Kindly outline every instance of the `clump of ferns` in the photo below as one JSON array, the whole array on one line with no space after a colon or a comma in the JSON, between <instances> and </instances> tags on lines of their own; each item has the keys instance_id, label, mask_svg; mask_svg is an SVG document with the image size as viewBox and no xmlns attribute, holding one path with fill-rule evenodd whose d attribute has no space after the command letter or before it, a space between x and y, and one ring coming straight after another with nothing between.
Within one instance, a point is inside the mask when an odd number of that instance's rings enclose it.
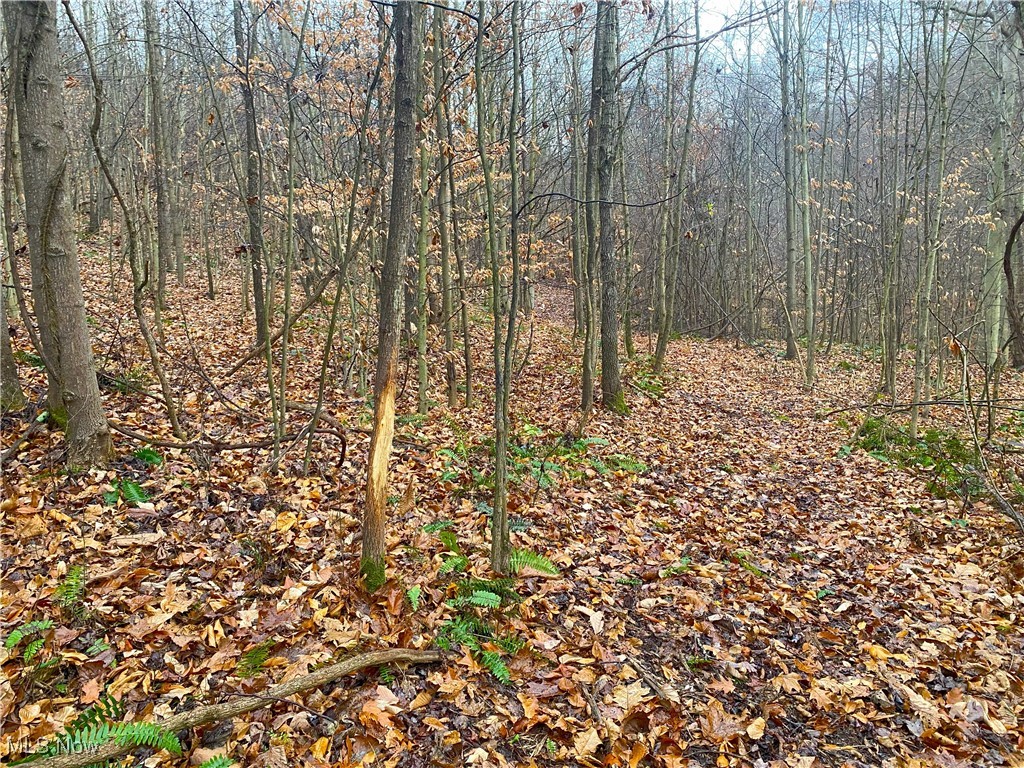
<instances>
[{"instance_id":1,"label":"clump of ferns","mask_svg":"<svg viewBox=\"0 0 1024 768\"><path fill-rule=\"evenodd\" d=\"M503 634L497 630L492 620L500 617L503 610L513 608L524 600L516 589L516 579L511 577L484 579L468 574L469 559L463 552L455 533L451 529L453 522L447 520L429 524L423 529L436 534L446 550L439 574L452 576L451 587L455 594L447 601L449 606L459 611L458 615L441 625L435 640L438 646L447 651L459 645L468 650L473 657L502 683L511 683L512 678L505 657L514 655L525 646L525 640L513 634ZM510 560L511 571L516 575L526 568L557 576L558 570L550 560L539 554L523 549L513 549Z\"/></svg>"},{"instance_id":2,"label":"clump of ferns","mask_svg":"<svg viewBox=\"0 0 1024 768\"><path fill-rule=\"evenodd\" d=\"M10 763L14 765L29 763L42 758L81 753L91 749L96 749L112 743L122 746L135 747L145 746L179 755L182 751L178 736L155 723L147 722L123 722L124 706L105 691L95 703L86 708L66 727L64 731L43 747L26 757Z\"/></svg>"}]
</instances>

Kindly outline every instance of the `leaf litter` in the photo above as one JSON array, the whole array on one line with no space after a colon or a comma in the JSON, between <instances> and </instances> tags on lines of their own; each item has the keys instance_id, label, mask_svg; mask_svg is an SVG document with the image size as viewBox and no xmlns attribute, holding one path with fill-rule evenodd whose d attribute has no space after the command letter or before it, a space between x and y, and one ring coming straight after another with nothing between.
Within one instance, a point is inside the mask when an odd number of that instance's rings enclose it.
<instances>
[{"instance_id":1,"label":"leaf litter","mask_svg":"<svg viewBox=\"0 0 1024 768\"><path fill-rule=\"evenodd\" d=\"M819 417L869 395L875 371L857 350L838 350L821 363L819 386L808 393L775 350L686 338L674 343L657 389L632 388L628 417L599 411L582 435L574 434L580 371L564 323L566 296L551 290L540 295L530 354L514 389L513 544L549 557L560 575L525 569L514 586L522 600L510 607L480 609L498 630L479 645L505 662L512 683L501 683L467 647L454 648L443 665L377 670L188 736L185 757L153 756L146 764L193 764L224 751L245 765L301 765L888 766L1022 765L1021 540L985 502L933 497L923 476L859 450L845 451L852 429L842 416ZM108 468L70 476L62 470L59 435L35 432L3 469L3 638L31 622L53 622L28 660L25 642L0 650L0 760L45 742L102 694L119 698L131 718L157 718L232 695L249 695L365 647L428 647L453 617L458 574L442 572L455 543L472 577L486 579L490 403L482 393L471 410L435 406L427 419L406 419L394 457L388 584L368 598L355 580L368 407L362 398L330 381L325 410L348 434L344 463L336 435L317 436L311 472L301 473L302 448L287 453L277 473L268 474L269 449L226 451L149 446L118 436L119 459ZM197 282L175 292L168 308L167 353L186 430L208 442L251 442L270 435L266 387L257 361L230 377L222 375L248 346L252 328L236 320L240 298L228 287L212 302ZM123 379L141 357L121 296L113 299L100 263L86 259L85 278L101 369ZM128 388L107 388L105 406L115 422L166 443L174 440L157 401ZM323 317L315 315L293 339L288 396L308 405L315 401ZM72 607L61 603L60 589L74 569L81 569L85 589ZM487 380L487 331L475 327L478 394ZM963 420L956 408L935 408L928 419L953 427ZM625 368L634 384L651 381L642 355ZM399 414L414 412L414 387L404 388ZM6 446L24 425L9 419L2 426ZM511 654L495 643L504 635L522 638ZM308 414L289 411L289 426L299 430ZM41 397L39 372L27 382Z\"/></svg>"}]
</instances>

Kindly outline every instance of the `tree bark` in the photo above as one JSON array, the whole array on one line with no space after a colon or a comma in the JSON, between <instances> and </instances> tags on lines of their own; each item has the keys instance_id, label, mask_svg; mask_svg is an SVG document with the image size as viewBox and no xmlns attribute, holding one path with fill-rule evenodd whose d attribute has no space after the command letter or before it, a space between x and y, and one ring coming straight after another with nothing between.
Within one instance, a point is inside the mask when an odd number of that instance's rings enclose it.
<instances>
[{"instance_id":1,"label":"tree bark","mask_svg":"<svg viewBox=\"0 0 1024 768\"><path fill-rule=\"evenodd\" d=\"M599 235L598 249L600 260L601 304L601 389L603 405L621 414L626 408L622 390L619 361L619 336L617 276L615 246L615 224L612 199L615 146L613 132L618 86L616 45L617 31L617 6L615 2L602 0L598 5L598 17L594 58L594 70L601 69L600 90L594 89L592 97L600 99L597 143L597 179Z\"/></svg>"},{"instance_id":2,"label":"tree bark","mask_svg":"<svg viewBox=\"0 0 1024 768\"><path fill-rule=\"evenodd\" d=\"M415 123L416 105L420 87L419 56L418 50L423 41L415 35L417 15L421 12L418 3L397 3L393 21L396 39L394 98L394 151L387 240L381 274L377 358L374 392L374 426L369 455L364 515L362 523L362 553L360 569L371 592L383 585L385 578L386 523L388 488L388 465L394 434L401 297L401 267L409 249L413 199L413 168L418 139Z\"/></svg>"},{"instance_id":3,"label":"tree bark","mask_svg":"<svg viewBox=\"0 0 1024 768\"><path fill-rule=\"evenodd\" d=\"M264 293L262 212L262 189L263 185L262 158L257 130L256 110L250 71L250 53L254 45L255 27L251 26L247 35L243 27L243 12L241 0L234 0L234 29L237 66L241 70L240 87L245 115L245 133L246 179L244 203L248 222L249 241L245 247L252 276L253 305L256 323L256 342L258 346L265 343L269 334L266 300Z\"/></svg>"},{"instance_id":4,"label":"tree bark","mask_svg":"<svg viewBox=\"0 0 1024 768\"><path fill-rule=\"evenodd\" d=\"M73 213L69 193L69 144L64 122L63 81L58 44L55 1L10 3L3 10L12 62L12 88L19 127L19 139L22 155L27 230L32 267L34 304L45 356L53 368L49 385L50 414L65 427L68 448L67 459L70 466L88 466L104 463L113 456L113 446L96 377L76 250Z\"/></svg>"}]
</instances>

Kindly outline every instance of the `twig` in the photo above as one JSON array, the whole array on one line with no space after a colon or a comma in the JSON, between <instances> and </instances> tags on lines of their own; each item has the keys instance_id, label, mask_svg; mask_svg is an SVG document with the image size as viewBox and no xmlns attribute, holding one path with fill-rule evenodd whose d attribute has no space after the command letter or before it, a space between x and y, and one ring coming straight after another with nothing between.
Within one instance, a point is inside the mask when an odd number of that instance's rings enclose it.
<instances>
[{"instance_id":1,"label":"twig","mask_svg":"<svg viewBox=\"0 0 1024 768\"><path fill-rule=\"evenodd\" d=\"M303 692L317 688L365 668L403 662L418 664L437 662L443 657L439 651L398 648L364 653L270 687L256 699L248 698L204 706L154 723L169 732L175 732L229 719L267 706L272 703ZM137 746L113 742L97 748L85 749L76 753L45 758L34 762L35 768L78 768L115 759L131 753Z\"/></svg>"}]
</instances>

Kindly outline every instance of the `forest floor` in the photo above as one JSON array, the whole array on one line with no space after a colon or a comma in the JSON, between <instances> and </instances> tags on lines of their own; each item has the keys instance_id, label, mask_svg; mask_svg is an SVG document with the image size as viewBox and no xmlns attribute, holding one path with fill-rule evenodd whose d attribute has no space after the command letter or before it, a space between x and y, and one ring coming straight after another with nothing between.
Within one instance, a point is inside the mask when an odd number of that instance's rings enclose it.
<instances>
[{"instance_id":1,"label":"forest floor","mask_svg":"<svg viewBox=\"0 0 1024 768\"><path fill-rule=\"evenodd\" d=\"M562 294L542 291L526 363L514 383L513 544L547 557L560 569L555 577L528 568L506 589L501 609L453 605L471 582L457 568L460 552L473 575L486 580L490 419L487 323L477 323L477 403L470 409L434 405L427 418L403 417L394 459L388 584L371 599L357 583L358 528L368 437L369 411L365 399L331 385L326 409L348 436L345 462L337 435L317 435L309 473L302 473L303 443L286 454L277 473L266 473L270 449L220 450L224 442L258 442L270 435L265 369L255 361L230 378L224 374L251 344L252 328L238 321L240 297L227 290L211 302L198 282L172 291L165 317L166 358L189 437L206 445L157 448L117 434L118 460L107 469L69 475L63 468L60 436L39 427L4 466L1 635L47 618L54 626L0 653L0 760L46 741L105 691L125 702L130 718L156 718L238 693L252 693L362 648L429 647L461 619L507 667L512 682L502 683L481 653L456 645L439 664L369 671L306 695L299 706L279 702L222 726L182 735L186 757L152 754L146 765L195 765L223 750L242 765L298 765L877 766L1024 765L1023 540L984 500L941 499L927 487L939 469L914 470L852 445L862 412L826 413L868 400L879 369L870 351L838 350L820 362L816 390L801 387L799 365L779 359L778 349L685 338L671 344L665 375L651 375L644 355L625 366L630 412L625 418L599 410L582 436L570 434L577 420L579 367ZM112 421L158 440L174 442L159 400L132 389L156 390L135 333L129 296L111 295L105 260L96 254L86 261L87 298ZM322 342L323 307L298 325L291 346L288 400L314 403ZM965 423L960 408L933 408L928 427L956 431ZM415 364L407 367L400 414L415 413ZM23 418L3 421L5 448L26 428ZM40 371L22 366L34 399L44 392ZM443 401L441 355L435 353L435 399ZM1003 393L1024 392L1015 374L1006 376ZM309 416L298 409L288 414L294 432ZM353 337L349 331L338 348L347 356Z\"/></svg>"}]
</instances>

